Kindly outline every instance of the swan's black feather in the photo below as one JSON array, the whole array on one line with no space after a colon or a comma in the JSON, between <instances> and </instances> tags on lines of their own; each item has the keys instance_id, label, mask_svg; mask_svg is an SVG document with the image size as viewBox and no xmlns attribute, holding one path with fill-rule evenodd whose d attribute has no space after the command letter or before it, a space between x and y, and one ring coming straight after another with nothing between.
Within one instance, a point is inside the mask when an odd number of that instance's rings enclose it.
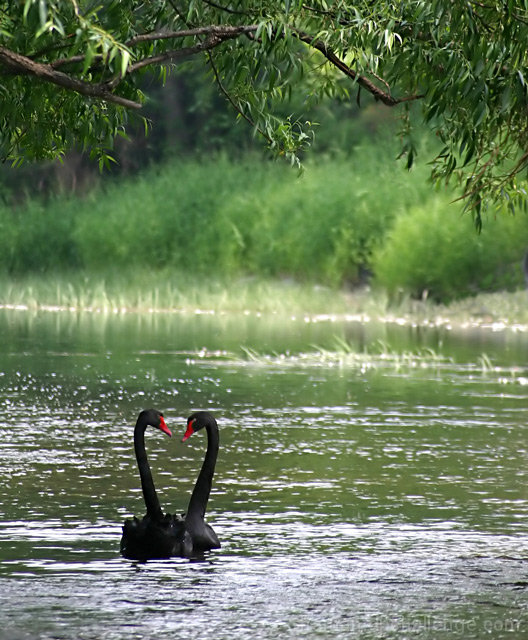
<instances>
[{"instance_id":1,"label":"swan's black feather","mask_svg":"<svg viewBox=\"0 0 528 640\"><path fill-rule=\"evenodd\" d=\"M192 550L192 543L185 527L185 521L178 516L167 514L160 520L154 520L147 515L140 520L136 517L130 520L126 520L123 526L123 533L120 548L122 555L129 559L144 561L151 559L161 559L176 556L187 557Z\"/></svg>"}]
</instances>

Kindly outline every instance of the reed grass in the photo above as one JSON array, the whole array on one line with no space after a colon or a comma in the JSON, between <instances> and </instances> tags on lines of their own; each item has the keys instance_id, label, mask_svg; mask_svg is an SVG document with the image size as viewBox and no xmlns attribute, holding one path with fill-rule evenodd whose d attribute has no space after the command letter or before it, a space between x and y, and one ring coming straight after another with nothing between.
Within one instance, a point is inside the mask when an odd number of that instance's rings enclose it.
<instances>
[{"instance_id":1,"label":"reed grass","mask_svg":"<svg viewBox=\"0 0 528 640\"><path fill-rule=\"evenodd\" d=\"M212 278L169 269L159 270L145 270L137 268L127 271L115 270L86 275L80 272L65 273L32 274L13 277L0 277L0 305L12 307L20 306L32 309L68 309L110 313L125 312L177 312L276 313L299 314L306 313L329 314L344 314L352 311L365 314L383 308L384 297L371 296L365 292L351 293L308 283L297 283L291 280L264 279L255 277L235 278Z\"/></svg>"},{"instance_id":2,"label":"reed grass","mask_svg":"<svg viewBox=\"0 0 528 640\"><path fill-rule=\"evenodd\" d=\"M451 376L482 376L495 378L497 383L504 385L515 385L525 387L528 383L524 368L517 366L503 366L494 364L487 354L483 353L475 360L468 362L458 362L453 358L431 348L408 350L401 352L390 348L382 342L372 344L360 351L356 351L353 345L337 339L334 347L326 349L315 347L308 351L297 353L272 353L260 352L252 348L242 346L239 352L202 350L185 352L189 362L203 361L211 361L217 366L227 366L288 369L319 368L353 369L363 373L375 371L399 375L413 375L416 371L417 375L440 376L447 374Z\"/></svg>"},{"instance_id":3,"label":"reed grass","mask_svg":"<svg viewBox=\"0 0 528 640\"><path fill-rule=\"evenodd\" d=\"M391 349L381 343L373 345L359 352L355 350L354 346L343 341L336 341L334 348L326 349L316 347L311 351L293 354L271 354L261 353L249 348L243 348L244 357L248 363L266 366L275 365L301 367L318 367L316 366L347 368L355 368L364 371L372 369L388 368L397 371L412 369L451 368L455 365L453 359L431 349L422 349L414 351L399 352Z\"/></svg>"},{"instance_id":4,"label":"reed grass","mask_svg":"<svg viewBox=\"0 0 528 640\"><path fill-rule=\"evenodd\" d=\"M488 327L497 330L508 327L521 331L528 330L528 294L525 290L478 295L445 305L403 296L395 303L383 291L366 288L352 290L340 289L291 280L255 278L214 278L180 272L171 269L161 270L130 269L127 273L120 270L87 274L81 272L48 274L34 274L12 277L0 277L0 308L103 313L186 313L249 314L265 316L272 314L300 318L307 322L349 320L365 322L378 321L415 326L447 326ZM346 352L346 345L341 345L341 351Z\"/></svg>"}]
</instances>

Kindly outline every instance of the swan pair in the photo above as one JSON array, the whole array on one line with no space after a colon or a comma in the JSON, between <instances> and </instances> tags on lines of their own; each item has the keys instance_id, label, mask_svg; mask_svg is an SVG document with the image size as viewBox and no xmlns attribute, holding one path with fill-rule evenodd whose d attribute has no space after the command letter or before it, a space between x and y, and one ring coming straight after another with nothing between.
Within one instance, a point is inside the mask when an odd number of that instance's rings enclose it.
<instances>
[{"instance_id":1,"label":"swan pair","mask_svg":"<svg viewBox=\"0 0 528 640\"><path fill-rule=\"evenodd\" d=\"M147 513L141 520L135 517L125 521L120 547L122 555L129 559L142 560L165 558L174 556L185 557L194 557L208 550L220 547L220 543L213 529L205 522L204 518L211 487L219 446L219 435L217 422L212 415L204 411L195 412L187 420L187 427L183 441L202 428L206 429L208 440L205 458L189 502L187 513L183 516L163 514L155 488L145 448L145 431L148 425L158 429L169 436L172 435L164 420L163 414L155 409L148 409L140 413L135 426L134 435L134 446Z\"/></svg>"}]
</instances>

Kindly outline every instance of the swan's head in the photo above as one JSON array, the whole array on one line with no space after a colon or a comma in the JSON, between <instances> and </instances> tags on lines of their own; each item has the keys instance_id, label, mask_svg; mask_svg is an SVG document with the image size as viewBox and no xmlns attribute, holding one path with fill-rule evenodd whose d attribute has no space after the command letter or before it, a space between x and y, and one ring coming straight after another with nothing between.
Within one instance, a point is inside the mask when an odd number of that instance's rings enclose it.
<instances>
[{"instance_id":1,"label":"swan's head","mask_svg":"<svg viewBox=\"0 0 528 640\"><path fill-rule=\"evenodd\" d=\"M141 412L138 419L138 423L142 422L145 426L151 426L156 428L171 437L172 433L167 426L162 413L155 409L149 409Z\"/></svg>"},{"instance_id":2,"label":"swan's head","mask_svg":"<svg viewBox=\"0 0 528 640\"><path fill-rule=\"evenodd\" d=\"M210 426L216 427L217 425L215 418L209 413L205 411L199 411L192 414L187 420L187 428L181 442L184 442L194 433L205 427Z\"/></svg>"}]
</instances>

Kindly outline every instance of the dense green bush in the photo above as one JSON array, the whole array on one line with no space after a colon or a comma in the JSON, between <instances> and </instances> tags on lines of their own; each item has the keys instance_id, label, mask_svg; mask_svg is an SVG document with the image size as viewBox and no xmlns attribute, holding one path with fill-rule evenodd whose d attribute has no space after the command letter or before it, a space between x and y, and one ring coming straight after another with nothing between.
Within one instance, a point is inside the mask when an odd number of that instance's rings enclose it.
<instances>
[{"instance_id":1,"label":"dense green bush","mask_svg":"<svg viewBox=\"0 0 528 640\"><path fill-rule=\"evenodd\" d=\"M12 209L6 206L0 207L0 270L8 273L43 272L56 268L75 267L79 265L76 246L72 241L72 230L75 222L72 216L72 211L64 208L62 204L55 208L55 203L45 206L37 200L27 202L23 209Z\"/></svg>"},{"instance_id":2,"label":"dense green bush","mask_svg":"<svg viewBox=\"0 0 528 640\"><path fill-rule=\"evenodd\" d=\"M0 211L4 250L0 258L1 268L10 274L38 269L82 267L90 270L118 266L178 267L201 273L228 273L285 276L317 280L333 284L357 281L359 268L369 265L371 252L383 239L385 230L393 218L413 203L426 197L428 189L422 176L407 174L395 160L396 151L371 146L358 150L354 159L328 160L309 167L301 177L285 163L266 162L253 156L234 163L221 156L206 161L186 160L154 168L134 179L108 183L82 199L56 197L44 204L32 200L14 212L6 207Z\"/></svg>"},{"instance_id":3,"label":"dense green bush","mask_svg":"<svg viewBox=\"0 0 528 640\"><path fill-rule=\"evenodd\" d=\"M88 273L114 270L163 269L208 278L251 275L291 278L336 286L357 284L365 270L374 272L376 282L391 292L405 291L418 296L425 290L439 301L483 290L507 289L523 283L519 263L528 240L528 222L525 216L514 217L503 215L485 221L482 234L476 234L470 215L461 215L461 206L450 204L452 197L436 195L426 180L427 169L418 167L408 174L395 160L396 150L371 144L357 149L352 158L328 159L309 166L301 177L286 164L267 162L251 156L235 163L222 156L204 160L186 159L153 168L131 180L110 181L84 198L57 197L43 203L33 199L17 209L0 206L0 272L8 275L52 271L84 270Z\"/></svg>"},{"instance_id":4,"label":"dense green bush","mask_svg":"<svg viewBox=\"0 0 528 640\"><path fill-rule=\"evenodd\" d=\"M392 224L392 220L414 203L424 199L430 191L423 174L406 174L387 151L381 153L373 146L357 150L354 160L333 161L310 166L299 179L292 180L290 176L266 184L263 188L236 194L226 202L220 214L226 250L223 254L223 268L228 271L245 271L270 276L291 276L301 279L312 279L335 285L346 283L355 284L359 281L362 270L370 267L372 251L383 242L386 230Z\"/></svg>"},{"instance_id":5,"label":"dense green bush","mask_svg":"<svg viewBox=\"0 0 528 640\"><path fill-rule=\"evenodd\" d=\"M528 218L522 214L515 217L500 213L485 220L482 233L476 234L471 215L462 213L462 207L446 196L438 196L410 209L396 219L393 227L387 235L383 244L374 255L373 264L377 283L393 294L402 291L419 297L426 293L435 299L445 301L482 291L516 288L523 283L521 260L524 252L528 246Z\"/></svg>"}]
</instances>

